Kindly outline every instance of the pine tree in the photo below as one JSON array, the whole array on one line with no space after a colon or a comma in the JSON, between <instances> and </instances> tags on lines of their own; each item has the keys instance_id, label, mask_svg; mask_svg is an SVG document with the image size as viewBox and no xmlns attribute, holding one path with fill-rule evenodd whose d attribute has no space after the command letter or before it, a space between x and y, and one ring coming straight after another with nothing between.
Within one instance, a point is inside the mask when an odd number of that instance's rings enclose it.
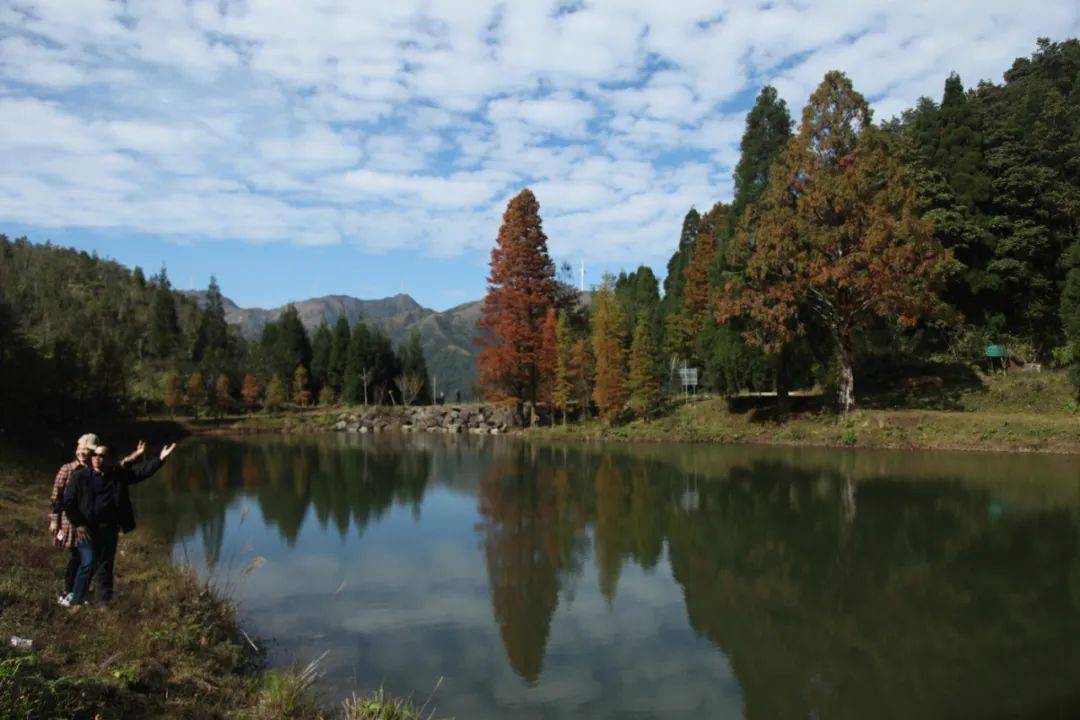
<instances>
[{"instance_id":1,"label":"pine tree","mask_svg":"<svg viewBox=\"0 0 1080 720\"><path fill-rule=\"evenodd\" d=\"M329 380L329 372L333 341L330 329L324 321L318 326L312 340L311 378L315 387L322 388L326 386Z\"/></svg>"},{"instance_id":2,"label":"pine tree","mask_svg":"<svg viewBox=\"0 0 1080 720\"><path fill-rule=\"evenodd\" d=\"M327 382L339 395L344 392L350 340L351 335L348 320L343 316L336 321L333 332L331 350L327 370Z\"/></svg>"},{"instance_id":3,"label":"pine tree","mask_svg":"<svg viewBox=\"0 0 1080 720\"><path fill-rule=\"evenodd\" d=\"M531 190L525 189L508 203L491 259L487 293L478 325L483 334L476 342L482 347L477 361L480 384L486 396L493 399L511 399L536 402L541 374L536 359L542 343L542 326L549 307L554 303L555 269L547 249L547 239L542 229L538 203Z\"/></svg>"},{"instance_id":4,"label":"pine tree","mask_svg":"<svg viewBox=\"0 0 1080 720\"><path fill-rule=\"evenodd\" d=\"M766 84L760 91L753 107L746 117L745 127L740 144L740 159L734 171L735 194L727 220L732 230L740 220L747 207L759 197L767 185L771 167L792 136L792 122L785 101L779 98L775 88Z\"/></svg>"},{"instance_id":5,"label":"pine tree","mask_svg":"<svg viewBox=\"0 0 1080 720\"><path fill-rule=\"evenodd\" d=\"M165 374L162 385L163 389L162 397L164 406L168 409L171 417L175 415L176 408L180 406L183 398L179 376L175 371L170 371Z\"/></svg>"},{"instance_id":6,"label":"pine tree","mask_svg":"<svg viewBox=\"0 0 1080 720\"><path fill-rule=\"evenodd\" d=\"M232 403L231 391L229 379L224 373L218 375L215 385L214 400L214 404L215 408L220 415L228 413Z\"/></svg>"},{"instance_id":7,"label":"pine tree","mask_svg":"<svg viewBox=\"0 0 1080 720\"><path fill-rule=\"evenodd\" d=\"M256 376L252 373L248 373L244 376L241 394L245 404L250 411L258 402L262 389Z\"/></svg>"},{"instance_id":8,"label":"pine tree","mask_svg":"<svg viewBox=\"0 0 1080 720\"><path fill-rule=\"evenodd\" d=\"M599 288L594 291L592 299L592 344L595 367L593 398L603 419L610 423L617 419L624 407L627 399L627 375L622 318L613 291L613 280L608 276Z\"/></svg>"},{"instance_id":9,"label":"pine tree","mask_svg":"<svg viewBox=\"0 0 1080 720\"><path fill-rule=\"evenodd\" d=\"M683 288L685 279L684 274L685 267L688 262L699 233L701 218L700 214L695 208L691 208L684 218L678 244L667 265L667 273L663 282L664 294L662 302L662 313L665 319L677 313L682 306Z\"/></svg>"},{"instance_id":10,"label":"pine tree","mask_svg":"<svg viewBox=\"0 0 1080 720\"><path fill-rule=\"evenodd\" d=\"M229 353L228 325L225 318L224 301L215 277L211 276L210 282L205 298L205 305L200 313L191 355L193 361L209 371L221 371L227 366Z\"/></svg>"},{"instance_id":11,"label":"pine tree","mask_svg":"<svg viewBox=\"0 0 1080 720\"><path fill-rule=\"evenodd\" d=\"M274 375L267 385L264 403L265 410L272 411L280 409L284 404L286 400L286 391L284 382L280 376Z\"/></svg>"},{"instance_id":12,"label":"pine tree","mask_svg":"<svg viewBox=\"0 0 1080 720\"><path fill-rule=\"evenodd\" d=\"M311 404L311 392L308 386L309 376L306 368L302 365L297 365L293 376L292 389L292 395L293 403L299 406L305 407Z\"/></svg>"},{"instance_id":13,"label":"pine tree","mask_svg":"<svg viewBox=\"0 0 1080 720\"><path fill-rule=\"evenodd\" d=\"M208 401L208 395L205 381L201 372L195 371L189 377L186 387L186 400L194 416L198 418L199 410L207 407Z\"/></svg>"},{"instance_id":14,"label":"pine tree","mask_svg":"<svg viewBox=\"0 0 1080 720\"><path fill-rule=\"evenodd\" d=\"M552 400L553 406L561 412L563 425L566 426L567 409L574 400L574 385L573 352L574 339L568 325L566 312L559 312L556 328L556 362L553 385Z\"/></svg>"},{"instance_id":15,"label":"pine tree","mask_svg":"<svg viewBox=\"0 0 1080 720\"><path fill-rule=\"evenodd\" d=\"M753 233L740 232L739 241L747 252L746 270L739 285L729 283L717 312L720 323L747 312L755 324L746 332L773 352L805 331L799 311L809 312L831 334L840 370L840 407L845 414L854 406L854 336L880 319L894 320L906 328L940 308L938 292L952 259L934 238L932 225L916 216L917 201L911 176L889 153L877 130L871 126L869 105L841 72L829 72L804 111L799 135L789 144L771 173L768 188L752 212Z\"/></svg>"},{"instance_id":16,"label":"pine tree","mask_svg":"<svg viewBox=\"0 0 1080 720\"><path fill-rule=\"evenodd\" d=\"M180 344L180 330L175 302L165 266L163 264L159 274L152 279L155 288L150 331L150 344L153 354L160 358L170 358Z\"/></svg>"},{"instance_id":17,"label":"pine tree","mask_svg":"<svg viewBox=\"0 0 1080 720\"><path fill-rule=\"evenodd\" d=\"M631 348L629 377L630 385L629 407L640 417L645 417L657 407L660 395L659 381L656 370L655 355L651 331L646 317L643 313L639 318L634 334Z\"/></svg>"}]
</instances>

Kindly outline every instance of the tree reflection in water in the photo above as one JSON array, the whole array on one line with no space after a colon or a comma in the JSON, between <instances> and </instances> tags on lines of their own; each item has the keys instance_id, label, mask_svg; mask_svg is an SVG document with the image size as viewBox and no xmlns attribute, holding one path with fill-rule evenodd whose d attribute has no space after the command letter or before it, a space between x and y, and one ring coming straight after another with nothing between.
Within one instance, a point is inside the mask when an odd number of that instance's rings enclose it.
<instances>
[{"instance_id":1,"label":"tree reflection in water","mask_svg":"<svg viewBox=\"0 0 1080 720\"><path fill-rule=\"evenodd\" d=\"M1080 524L1075 475L1048 487L1018 481L1013 460L792 451L671 447L547 447L524 443L387 437L358 443L340 438L209 441L195 445L181 475L170 474L159 499L170 511L154 513L153 528L170 540L201 534L210 567L218 562L228 509L243 496L254 498L265 522L291 547L309 518L345 539L353 528L358 535L396 504L420 510L426 492L439 485L476 496L476 531L486 565L492 610L510 667L530 685L540 680L559 598L572 597L590 560L595 566L598 592L613 605L627 562L672 578L681 587L689 626L727 655L741 688L746 717L1068 717L1080 711Z\"/></svg>"}]
</instances>

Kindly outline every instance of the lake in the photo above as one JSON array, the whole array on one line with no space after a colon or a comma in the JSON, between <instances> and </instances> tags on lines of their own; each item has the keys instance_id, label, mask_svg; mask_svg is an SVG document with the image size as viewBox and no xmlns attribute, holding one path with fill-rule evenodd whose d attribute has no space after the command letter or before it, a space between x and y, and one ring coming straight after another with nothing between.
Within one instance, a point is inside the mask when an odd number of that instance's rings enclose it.
<instances>
[{"instance_id":1,"label":"lake","mask_svg":"<svg viewBox=\"0 0 1080 720\"><path fill-rule=\"evenodd\" d=\"M1075 457L655 444L539 444L506 437L326 434L186 440L161 474L133 491L141 528L173 542L174 557L225 588L239 601L245 627L265 640L271 665L303 664L325 652L321 690L328 703L378 686L429 704L439 717L479 720L494 718L1080 718L1080 463Z\"/></svg>"}]
</instances>

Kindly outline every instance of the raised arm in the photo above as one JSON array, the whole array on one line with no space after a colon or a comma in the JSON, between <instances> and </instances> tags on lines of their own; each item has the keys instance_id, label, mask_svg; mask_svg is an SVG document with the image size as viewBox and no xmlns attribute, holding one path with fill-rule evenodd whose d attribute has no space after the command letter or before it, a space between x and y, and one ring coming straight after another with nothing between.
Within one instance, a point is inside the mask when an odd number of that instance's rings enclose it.
<instances>
[{"instance_id":1,"label":"raised arm","mask_svg":"<svg viewBox=\"0 0 1080 720\"><path fill-rule=\"evenodd\" d=\"M129 484L136 484L148 478L158 471L175 448L177 446L173 443L162 448L158 457L151 457L134 466L121 468L119 472L123 472L123 480Z\"/></svg>"},{"instance_id":2,"label":"raised arm","mask_svg":"<svg viewBox=\"0 0 1080 720\"><path fill-rule=\"evenodd\" d=\"M140 440L135 450L127 456L122 459L119 464L123 467L127 467L134 463L138 458L142 456L145 451L146 445L144 441Z\"/></svg>"}]
</instances>

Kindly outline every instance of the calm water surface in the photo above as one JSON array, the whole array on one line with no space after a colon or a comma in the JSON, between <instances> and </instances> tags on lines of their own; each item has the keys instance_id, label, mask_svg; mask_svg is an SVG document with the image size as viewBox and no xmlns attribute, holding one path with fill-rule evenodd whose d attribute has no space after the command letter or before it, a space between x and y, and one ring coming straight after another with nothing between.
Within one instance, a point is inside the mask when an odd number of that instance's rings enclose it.
<instances>
[{"instance_id":1,"label":"calm water surface","mask_svg":"<svg viewBox=\"0 0 1080 720\"><path fill-rule=\"evenodd\" d=\"M1080 718L1080 465L1076 458L669 445L537 445L506 438L329 435L187 441L159 477L135 490L142 527L174 542L175 557L234 587L247 625L268 641L272 664L304 663L326 651L323 691L329 701L375 686L423 700L444 677L432 701L439 715L468 720L495 718Z\"/></svg>"}]
</instances>

